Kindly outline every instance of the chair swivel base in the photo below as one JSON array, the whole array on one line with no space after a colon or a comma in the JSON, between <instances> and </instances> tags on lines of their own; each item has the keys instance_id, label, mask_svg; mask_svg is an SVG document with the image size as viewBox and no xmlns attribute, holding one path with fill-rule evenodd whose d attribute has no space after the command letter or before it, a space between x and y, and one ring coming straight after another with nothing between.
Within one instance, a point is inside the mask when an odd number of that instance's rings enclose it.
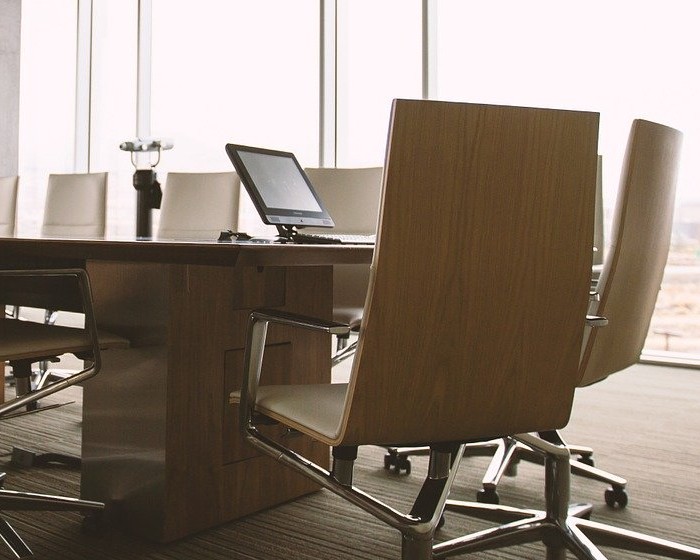
<instances>
[{"instance_id":1,"label":"chair swivel base","mask_svg":"<svg viewBox=\"0 0 700 560\"><path fill-rule=\"evenodd\" d=\"M505 523L499 526L437 544L433 548L433 558L445 558L459 554L495 549L540 541L546 545L546 560L565 560L567 550L582 560L605 560L606 556L596 547L608 546L638 553L647 553L683 560L700 560L700 549L624 529L617 528L587 519L591 510L589 505L569 505L570 485L570 454L566 447L552 444L529 434L522 434L517 436L525 445L543 455L545 466L545 487L546 511L511 508L490 504L472 503L448 500L445 507L449 511L456 511L470 516Z\"/></svg>"},{"instance_id":2,"label":"chair swivel base","mask_svg":"<svg viewBox=\"0 0 700 560\"><path fill-rule=\"evenodd\" d=\"M482 490L477 491L476 500L481 503L497 504L501 501L496 489L503 476L517 476L517 464L521 459L541 465L545 463L542 455L533 450L526 445L511 438L501 438L489 441L466 444L465 457L492 457L486 472L482 479ZM629 500L626 490L627 481L621 477L595 467L592 456L593 450L588 447L574 446L564 443L557 431L539 432L539 437L556 445L566 446L571 454L570 465L573 474L611 485L604 492L605 503L610 507L625 508ZM394 469L398 475L403 471L409 475L411 471L410 456L427 455L428 449L424 447L388 447L384 460L384 468L388 470Z\"/></svg>"},{"instance_id":3,"label":"chair swivel base","mask_svg":"<svg viewBox=\"0 0 700 560\"><path fill-rule=\"evenodd\" d=\"M65 497L25 492L17 492L1 488L0 493L0 512L5 511L75 511L87 516L100 515L104 508L103 503ZM27 558L33 555L31 550L6 519L0 517L0 537L17 558ZM0 478L0 480L4 479L4 472Z\"/></svg>"},{"instance_id":4,"label":"chair swivel base","mask_svg":"<svg viewBox=\"0 0 700 560\"><path fill-rule=\"evenodd\" d=\"M499 504L499 498L497 488L502 476L516 476L518 461L523 460L542 465L545 463L542 455L528 446L512 438L503 438L483 444L472 444L467 446L466 455L485 455L484 451L491 449L493 456L488 468L482 480L482 489L477 494L477 501L484 503ZM540 438L555 445L566 447L569 450L571 473L589 479L609 483L609 487L604 493L605 503L610 507L624 508L628 503L628 495L626 491L627 481L623 478L595 467L592 457L593 450L586 447L571 446L565 443L557 431L538 432Z\"/></svg>"}]
</instances>

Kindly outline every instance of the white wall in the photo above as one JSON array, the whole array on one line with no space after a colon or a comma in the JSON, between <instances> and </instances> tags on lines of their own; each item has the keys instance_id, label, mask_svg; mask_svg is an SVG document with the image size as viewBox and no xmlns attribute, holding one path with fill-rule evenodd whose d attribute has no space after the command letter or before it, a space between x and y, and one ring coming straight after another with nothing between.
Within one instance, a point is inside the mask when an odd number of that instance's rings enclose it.
<instances>
[{"instance_id":1,"label":"white wall","mask_svg":"<svg viewBox=\"0 0 700 560\"><path fill-rule=\"evenodd\" d=\"M0 77L0 136L0 176L16 175L18 168L18 137L19 115L19 77L21 0L0 0Z\"/></svg>"}]
</instances>

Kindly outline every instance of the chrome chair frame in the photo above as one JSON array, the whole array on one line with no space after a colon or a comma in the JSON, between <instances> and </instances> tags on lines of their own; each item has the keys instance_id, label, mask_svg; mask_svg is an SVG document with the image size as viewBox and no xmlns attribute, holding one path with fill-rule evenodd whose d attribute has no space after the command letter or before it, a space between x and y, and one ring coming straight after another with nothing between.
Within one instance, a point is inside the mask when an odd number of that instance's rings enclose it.
<instances>
[{"instance_id":1,"label":"chrome chair frame","mask_svg":"<svg viewBox=\"0 0 700 560\"><path fill-rule=\"evenodd\" d=\"M32 390L0 405L0 421L9 417L14 411L90 378L97 374L101 367L101 362L96 323L91 298L91 293L87 273L81 269L45 269L43 270L0 270L0 275L18 277L42 277L73 276L77 278L85 313L85 328L88 332L91 349L87 367L67 378L47 384L39 389ZM72 498L27 492L19 492L0 488L0 511L74 511L89 515L97 515L105 508L103 503ZM33 556L30 548L4 518L0 517L0 537L17 558L24 558ZM20 360L23 365L29 362L37 361L49 356L39 356ZM0 483L4 483L5 473L0 473Z\"/></svg>"},{"instance_id":2,"label":"chrome chair frame","mask_svg":"<svg viewBox=\"0 0 700 560\"><path fill-rule=\"evenodd\" d=\"M259 385L268 326L273 323L324 332L330 335L342 335L350 332L348 326L330 321L323 321L308 317L270 310L260 310L252 313L248 324L247 339L244 361L244 378L240 395L239 422L241 434L244 440L263 453L292 468L321 486L342 497L400 532L402 536L402 560L419 560L430 556L434 534L441 521L445 504L464 452L464 444L452 444L431 448L427 477L409 513L403 513L367 494L353 484L353 467L357 452L356 448L342 447L333 447L333 462L331 470L327 470L264 436L257 427L269 422L255 413L257 389Z\"/></svg>"},{"instance_id":3,"label":"chrome chair frame","mask_svg":"<svg viewBox=\"0 0 700 560\"><path fill-rule=\"evenodd\" d=\"M446 504L446 509L482 519L506 523L499 526L437 544L433 549L433 558L445 558L460 554L541 541L547 546L547 560L566 560L566 549L582 560L605 560L606 556L597 547L608 546L633 552L658 554L677 559L700 559L700 549L666 540L588 520L592 507L587 504L569 504L570 493L571 461L570 452L566 446L554 444L530 434L520 434L511 437L542 456L545 466L545 491L546 509L542 511L448 500Z\"/></svg>"}]
</instances>

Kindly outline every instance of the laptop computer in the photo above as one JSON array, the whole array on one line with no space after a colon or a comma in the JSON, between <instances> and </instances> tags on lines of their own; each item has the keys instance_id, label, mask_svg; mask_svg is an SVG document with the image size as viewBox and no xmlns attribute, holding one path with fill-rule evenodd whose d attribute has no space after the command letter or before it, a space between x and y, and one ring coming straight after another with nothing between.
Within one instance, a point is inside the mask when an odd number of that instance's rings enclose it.
<instances>
[{"instance_id":1,"label":"laptop computer","mask_svg":"<svg viewBox=\"0 0 700 560\"><path fill-rule=\"evenodd\" d=\"M326 234L318 233L309 234L299 231L305 227L334 228L334 222L293 153L281 151L235 144L226 144L226 151L263 222L277 227L279 234L275 241L282 242L308 243L365 244L374 244L376 235L349 235L333 233ZM240 241L240 234L231 233Z\"/></svg>"}]
</instances>

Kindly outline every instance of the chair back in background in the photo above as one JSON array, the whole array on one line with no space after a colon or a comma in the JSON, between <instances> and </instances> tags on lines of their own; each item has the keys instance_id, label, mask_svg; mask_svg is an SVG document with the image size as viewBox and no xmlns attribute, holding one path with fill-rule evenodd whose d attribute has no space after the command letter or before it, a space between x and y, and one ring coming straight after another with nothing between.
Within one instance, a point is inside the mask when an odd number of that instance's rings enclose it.
<instances>
[{"instance_id":1,"label":"chair back in background","mask_svg":"<svg viewBox=\"0 0 700 560\"><path fill-rule=\"evenodd\" d=\"M396 100L393 106L383 184L379 229L358 349L350 377L344 414L334 445L461 441L563 426L568 421L577 375L590 287L599 118L597 113L430 101Z\"/></svg>"},{"instance_id":2,"label":"chair back in background","mask_svg":"<svg viewBox=\"0 0 700 560\"><path fill-rule=\"evenodd\" d=\"M168 172L162 200L158 233L158 238L183 239L216 240L222 230L237 230L239 202L240 180L235 172L208 173L190 173Z\"/></svg>"},{"instance_id":3,"label":"chair back in background","mask_svg":"<svg viewBox=\"0 0 700 560\"><path fill-rule=\"evenodd\" d=\"M305 168L306 173L334 221L335 225L332 231L343 234L376 234L377 227L383 168L378 166L369 168ZM369 281L369 265L334 265L333 293L334 309L334 319L341 322L354 323L360 320ZM305 228L305 231L329 232L323 228Z\"/></svg>"},{"instance_id":4,"label":"chair back in background","mask_svg":"<svg viewBox=\"0 0 700 560\"><path fill-rule=\"evenodd\" d=\"M11 237L15 235L16 227L16 215L17 201L18 179L17 175L8 177L0 177L0 237Z\"/></svg>"},{"instance_id":5,"label":"chair back in background","mask_svg":"<svg viewBox=\"0 0 700 560\"><path fill-rule=\"evenodd\" d=\"M75 174L49 174L44 214L41 232L42 236L51 237L101 237L105 236L107 189L108 172Z\"/></svg>"},{"instance_id":6,"label":"chair back in background","mask_svg":"<svg viewBox=\"0 0 700 560\"><path fill-rule=\"evenodd\" d=\"M306 168L305 170L314 188L319 195L334 221L335 225L332 231L347 234L376 234L381 190L383 167L371 167L369 168ZM326 228L305 228L305 231L329 232Z\"/></svg>"},{"instance_id":7,"label":"chair back in background","mask_svg":"<svg viewBox=\"0 0 700 560\"><path fill-rule=\"evenodd\" d=\"M602 265L604 258L604 247L605 243L604 228L604 207L602 179L603 173L603 159L602 155L598 155L597 179L596 184L595 221L594 219L594 245L595 251L593 257L593 265Z\"/></svg>"},{"instance_id":8,"label":"chair back in background","mask_svg":"<svg viewBox=\"0 0 700 560\"><path fill-rule=\"evenodd\" d=\"M608 317L609 325L602 329L593 329L589 334L582 358L581 386L588 385L637 362L644 345L663 277L670 244L676 187L683 135L677 130L660 124L638 119L632 124L622 169L611 234L611 239L598 284L599 301L592 304L591 313Z\"/></svg>"}]
</instances>

